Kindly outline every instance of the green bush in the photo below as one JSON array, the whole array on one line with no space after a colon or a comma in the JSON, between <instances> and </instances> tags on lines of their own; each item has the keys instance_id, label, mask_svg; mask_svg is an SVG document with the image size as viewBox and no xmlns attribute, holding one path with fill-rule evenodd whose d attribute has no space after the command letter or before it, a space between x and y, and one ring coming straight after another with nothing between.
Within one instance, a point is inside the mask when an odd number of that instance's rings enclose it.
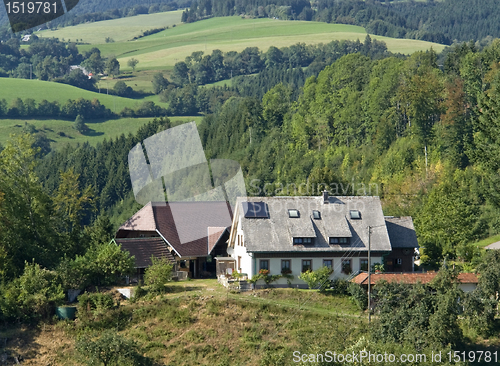
<instances>
[{"instance_id":1,"label":"green bush","mask_svg":"<svg viewBox=\"0 0 500 366\"><path fill-rule=\"evenodd\" d=\"M112 242L102 244L90 249L82 256L76 256L76 259L70 260L65 258L56 270L65 289L83 289L90 285L111 285L117 283L119 276L129 274L133 272L135 267L135 258L125 251L121 251L121 247Z\"/></svg>"},{"instance_id":2,"label":"green bush","mask_svg":"<svg viewBox=\"0 0 500 366\"><path fill-rule=\"evenodd\" d=\"M348 289L350 284L347 280L339 278L335 279L330 282L330 287L331 293L339 295L344 295L349 294L349 293Z\"/></svg>"},{"instance_id":3,"label":"green bush","mask_svg":"<svg viewBox=\"0 0 500 366\"><path fill-rule=\"evenodd\" d=\"M265 287L267 288L271 287L271 283L276 281L283 277L281 274L277 275L270 275L268 270L260 270L260 272L252 277L248 282L252 284L256 284L259 280L263 280L264 281L266 285Z\"/></svg>"},{"instance_id":4,"label":"green bush","mask_svg":"<svg viewBox=\"0 0 500 366\"><path fill-rule=\"evenodd\" d=\"M367 305L368 299L367 292L359 285L355 283L349 283L347 289L348 292L351 296L351 298L356 305L357 305L360 310L365 310L367 309Z\"/></svg>"},{"instance_id":5,"label":"green bush","mask_svg":"<svg viewBox=\"0 0 500 366\"><path fill-rule=\"evenodd\" d=\"M330 284L329 278L333 271L329 267L324 266L314 271L307 271L300 274L298 278L302 280L307 283L308 287L311 289L317 289L323 292Z\"/></svg>"},{"instance_id":6,"label":"green bush","mask_svg":"<svg viewBox=\"0 0 500 366\"><path fill-rule=\"evenodd\" d=\"M25 322L30 322L48 318L53 314L55 307L64 303L65 296L61 285L58 285L56 279L56 273L43 268L39 265L35 263L30 264L26 262L23 274L18 278L6 285L2 285L0 289L0 316L5 320L12 320L16 319Z\"/></svg>"},{"instance_id":7,"label":"green bush","mask_svg":"<svg viewBox=\"0 0 500 366\"><path fill-rule=\"evenodd\" d=\"M149 289L154 293L165 293L165 284L171 280L173 267L171 263L165 258L159 258L151 257L152 265L146 269L144 277L144 284L149 285Z\"/></svg>"},{"instance_id":8,"label":"green bush","mask_svg":"<svg viewBox=\"0 0 500 366\"><path fill-rule=\"evenodd\" d=\"M108 310L114 308L114 302L112 296L108 294L98 293L84 293L78 297L77 314L78 318L83 322L93 321L100 316L105 315Z\"/></svg>"}]
</instances>

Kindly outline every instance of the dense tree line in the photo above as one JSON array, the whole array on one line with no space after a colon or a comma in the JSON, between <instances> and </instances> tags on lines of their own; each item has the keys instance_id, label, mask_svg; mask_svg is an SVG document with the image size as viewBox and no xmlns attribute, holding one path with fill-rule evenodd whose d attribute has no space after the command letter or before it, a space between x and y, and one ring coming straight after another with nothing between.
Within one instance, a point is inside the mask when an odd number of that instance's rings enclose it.
<instances>
[{"instance_id":1,"label":"dense tree line","mask_svg":"<svg viewBox=\"0 0 500 366\"><path fill-rule=\"evenodd\" d=\"M19 40L13 38L6 42L0 43L0 77L5 77L9 76L29 79L30 77L42 80L48 80L66 75L69 71L70 65L79 64L84 58L78 51L74 44L67 45L53 39L39 40L33 43L26 49L21 48Z\"/></svg>"},{"instance_id":2,"label":"dense tree line","mask_svg":"<svg viewBox=\"0 0 500 366\"><path fill-rule=\"evenodd\" d=\"M160 73L155 74L152 81L154 94L160 94L160 100L169 104L168 115L193 115L197 113L212 113L219 109L225 101L234 96L251 96L261 99L266 92L279 83L285 84L293 88L293 100L297 98L307 77L317 74L325 67L344 55L359 52L373 58L379 58L389 55L385 43L373 40L368 35L364 42L356 41L333 41L327 44L309 45L299 43L289 47L277 48L272 46L265 54L255 47L245 49L240 53L232 51L223 54L220 50L215 50L209 55L204 56L202 51L194 52L183 61L176 63L171 75L172 84ZM226 79L232 77L230 86L219 87L215 86L203 87L202 85Z\"/></svg>"},{"instance_id":3,"label":"dense tree line","mask_svg":"<svg viewBox=\"0 0 500 366\"><path fill-rule=\"evenodd\" d=\"M122 117L158 117L167 115L168 111L151 101L145 101L134 109L126 107L118 113L113 112L100 103L98 99L89 100L82 98L75 100L68 99L65 103L61 104L56 101L51 101L43 100L38 103L34 100L30 98L23 100L20 98L15 98L10 104L4 99L0 100L0 118L9 118L13 119L42 117L43 118L59 118L73 120L79 115L86 120L102 119L106 119Z\"/></svg>"},{"instance_id":4,"label":"dense tree line","mask_svg":"<svg viewBox=\"0 0 500 366\"><path fill-rule=\"evenodd\" d=\"M39 104L34 100L29 98L23 101L22 99L16 98L9 105L4 99L0 101L0 118L4 117L11 118L30 118L35 117L52 118L75 119L78 114L87 119L110 118L116 116L111 110L100 104L99 100L95 99L91 101L81 98L77 100L69 100L61 106L57 101L51 102L43 99Z\"/></svg>"},{"instance_id":5,"label":"dense tree line","mask_svg":"<svg viewBox=\"0 0 500 366\"><path fill-rule=\"evenodd\" d=\"M182 14L182 22L193 22L211 16L230 16L244 14L250 14L262 17L276 17L280 19L289 20L301 19L302 20L312 20L304 18L309 14L312 15L311 5L310 1L304 0L229 0L222 1L202 0L192 1L191 7Z\"/></svg>"},{"instance_id":6,"label":"dense tree line","mask_svg":"<svg viewBox=\"0 0 500 366\"><path fill-rule=\"evenodd\" d=\"M74 43L65 44L56 39L39 39L34 37L28 48L22 48L19 40L14 38L0 44L0 77L11 77L28 79L51 80L68 84L92 91L96 90L95 84L97 81L96 77L90 78L79 68L71 70L71 66L80 65L95 75L105 72L109 75L118 75L120 66L115 57L103 58L98 48L93 48L87 52L80 54Z\"/></svg>"},{"instance_id":7,"label":"dense tree line","mask_svg":"<svg viewBox=\"0 0 500 366\"><path fill-rule=\"evenodd\" d=\"M500 13L497 2L493 0L482 1L452 0L419 2L413 1L382 1L342 0L317 0L312 2L300 0L256 0L252 1L236 0L199 0L192 3L190 8L183 13L182 21L191 22L213 16L228 16L244 14L255 17L267 17L288 20L311 20L332 23L352 24L365 27L369 33L392 37L417 39L445 44L450 44L455 40L462 41L479 40L489 36L494 37L500 36Z\"/></svg>"},{"instance_id":8,"label":"dense tree line","mask_svg":"<svg viewBox=\"0 0 500 366\"><path fill-rule=\"evenodd\" d=\"M264 53L256 47L248 47L241 52L231 51L224 53L219 50L215 50L209 55L204 55L203 51L195 51L183 61L177 62L174 66L171 77L173 82L178 85L193 84L203 85L240 75L248 75L258 73L264 70L281 68L290 69L304 67L309 67L318 72L326 66L342 56L347 54L359 52L365 55L376 58L383 57L388 54L386 43L371 39L368 35L364 42L356 41L334 41L324 44L307 45L303 43L298 43L292 46L279 48L272 46ZM157 93L166 88L166 84L156 81L164 86L156 89Z\"/></svg>"}]
</instances>

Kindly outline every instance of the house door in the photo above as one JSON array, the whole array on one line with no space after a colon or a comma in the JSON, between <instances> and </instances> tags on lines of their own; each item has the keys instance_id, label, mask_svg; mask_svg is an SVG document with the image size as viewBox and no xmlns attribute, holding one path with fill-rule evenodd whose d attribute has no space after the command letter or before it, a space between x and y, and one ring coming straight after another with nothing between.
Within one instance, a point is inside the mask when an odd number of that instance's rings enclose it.
<instances>
[{"instance_id":1,"label":"house door","mask_svg":"<svg viewBox=\"0 0 500 366\"><path fill-rule=\"evenodd\" d=\"M194 278L195 278L196 274L195 276L195 262L194 260L190 260L189 263L189 272L191 273L191 277Z\"/></svg>"}]
</instances>

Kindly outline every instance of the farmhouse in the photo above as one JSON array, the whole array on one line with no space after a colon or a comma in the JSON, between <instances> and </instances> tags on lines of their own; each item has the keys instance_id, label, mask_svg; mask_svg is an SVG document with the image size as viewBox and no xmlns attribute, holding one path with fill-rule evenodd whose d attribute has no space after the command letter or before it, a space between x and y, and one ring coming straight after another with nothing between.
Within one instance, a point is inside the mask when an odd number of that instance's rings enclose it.
<instances>
[{"instance_id":1,"label":"farmhouse","mask_svg":"<svg viewBox=\"0 0 500 366\"><path fill-rule=\"evenodd\" d=\"M139 276L151 263L151 256L168 258L175 265L174 269L180 277L190 276L194 278L210 276L211 273L215 273L215 262L212 258L219 255L226 255L226 243L229 234L227 228L230 224L230 208L226 202L215 201L211 202L150 202L130 218L120 227L115 236L115 242L136 257L136 264ZM181 240L182 236L186 240Z\"/></svg>"},{"instance_id":2,"label":"farmhouse","mask_svg":"<svg viewBox=\"0 0 500 366\"><path fill-rule=\"evenodd\" d=\"M371 264L384 263L389 271L413 272L415 249L418 245L411 217L384 217L379 197L363 196L346 197L330 196L325 191L321 197L258 197L238 198L232 215L231 207L225 202L151 202L147 204L122 225L116 234L115 242L136 257L137 272L140 276L151 263L151 256L164 257L173 263L179 277L208 277L216 274L216 258L219 262L217 275L225 275L227 267L244 274L250 278L261 270L268 270L272 274L288 274L294 277L291 282L294 286L305 287L305 283L298 278L300 273L326 266L333 269L332 278L339 277L351 278L361 271L367 271L369 248ZM283 278L277 281L276 286L288 286L287 279Z\"/></svg>"},{"instance_id":3,"label":"farmhouse","mask_svg":"<svg viewBox=\"0 0 500 366\"><path fill-rule=\"evenodd\" d=\"M391 270L412 272L414 265L414 250L418 245L411 217L398 218L384 217L379 197L342 197L338 196L330 197L325 191L321 197L260 197L238 198L229 237L227 252L235 260L235 269L251 278L261 270L268 270L270 275L284 273L293 275L292 286L305 287L305 283L298 278L300 273L326 266L333 269L332 277L352 277L359 272L368 270L368 250L370 249L371 264L387 262ZM283 278L277 281L275 286L287 286L287 280Z\"/></svg>"}]
</instances>

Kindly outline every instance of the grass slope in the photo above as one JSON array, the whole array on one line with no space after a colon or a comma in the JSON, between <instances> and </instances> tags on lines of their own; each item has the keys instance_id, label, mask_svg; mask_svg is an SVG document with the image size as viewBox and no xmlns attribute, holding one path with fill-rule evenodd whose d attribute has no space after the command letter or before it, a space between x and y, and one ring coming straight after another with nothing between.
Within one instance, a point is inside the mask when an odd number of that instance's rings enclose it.
<instances>
[{"instance_id":1,"label":"grass slope","mask_svg":"<svg viewBox=\"0 0 500 366\"><path fill-rule=\"evenodd\" d=\"M109 109L118 113L125 107L134 107L140 105L143 100L137 100L110 95L106 95L106 90L101 88L101 93L84 90L79 88L64 84L38 80L31 80L11 78L0 78L0 100L4 99L9 103L16 98L26 99L31 98L38 102L44 99L51 101L57 101L62 105L69 99L74 99L82 98L90 100L96 98ZM110 82L109 88L111 88L115 81Z\"/></svg>"},{"instance_id":2,"label":"grass slope","mask_svg":"<svg viewBox=\"0 0 500 366\"><path fill-rule=\"evenodd\" d=\"M120 119L105 120L85 121L89 131L82 135L74 129L72 121L48 119L37 120L33 119L0 119L0 143L5 146L5 144L11 134L22 133L25 123L33 124L37 130L44 133L51 141L51 147L56 149L62 145L89 142L92 146L105 139L112 139L119 136L123 133L127 135L130 133L135 134L140 127L154 118L122 118ZM203 117L195 116L197 117L170 117L171 121L180 121L185 122L194 121L199 123Z\"/></svg>"},{"instance_id":3,"label":"grass slope","mask_svg":"<svg viewBox=\"0 0 500 366\"><path fill-rule=\"evenodd\" d=\"M66 27L55 30L47 30L36 32L36 36L47 38L56 38L74 41L79 40L82 42L94 44L105 43L105 39L108 37L112 38L115 42L124 42L132 39L136 36L141 35L143 31L156 28L170 27L181 22L182 10L177 11L139 15L131 17L81 24L74 26Z\"/></svg>"},{"instance_id":4,"label":"grass slope","mask_svg":"<svg viewBox=\"0 0 500 366\"><path fill-rule=\"evenodd\" d=\"M127 301L121 301L121 309L128 314L125 324L111 314L103 316L90 327L97 331L103 327L109 329L118 328L120 334L137 342L145 354L159 365L205 365L218 366L241 365L292 365L292 350L304 349L304 342L310 344L313 339L316 344L329 343L331 348L337 347L336 351L352 344L366 332L366 318L361 316L347 296L329 296L310 291L291 289L260 290L249 293L229 294L214 280L194 280L180 282L170 287L170 293L159 298L149 299L132 304ZM23 364L30 365L50 364L65 365L76 365L75 360L81 360L74 347L76 335L83 330L77 321L60 322L32 328L24 328L17 326L0 331L0 337L7 338L10 353L23 355Z\"/></svg>"},{"instance_id":5,"label":"grass slope","mask_svg":"<svg viewBox=\"0 0 500 366\"><path fill-rule=\"evenodd\" d=\"M347 25L300 21L284 21L268 19L243 19L239 17L210 18L196 23L187 24L146 37L134 42L108 44L98 46L104 54L115 54L122 65L126 65L127 60L133 57L140 61L138 66L142 69L169 68L195 51L204 51L207 55L217 48L223 51L241 51L247 47L256 47L265 52L270 46L283 47L288 46L301 42L309 44L327 43L333 40L364 40L366 33L363 27ZM397 39L379 36L372 36L372 38L383 40L391 51L408 54L421 50L426 50L432 47L437 51L441 51L445 47L439 44L421 41L404 39Z\"/></svg>"},{"instance_id":6,"label":"grass slope","mask_svg":"<svg viewBox=\"0 0 500 366\"><path fill-rule=\"evenodd\" d=\"M300 21L283 21L264 18L260 19L245 19L237 16L233 17L212 18L188 24L182 24L153 35L133 41L124 41L131 38L128 30L123 30L123 21L127 29L129 23L131 33L136 26L142 30L159 26L149 26L149 20L157 21L158 13L109 21L105 21L65 28L55 31L43 31L38 34L45 37L55 36L67 39L84 38L86 33L93 40L91 45L80 45L79 50L84 51L96 46L106 55L114 55L118 57L123 70L128 70L126 65L129 58L139 59L138 70L169 69L176 63L195 51L202 51L209 53L216 48L225 51L240 51L247 47L258 47L265 52L270 46L283 47L302 42L310 44L327 43L333 40L364 40L366 33L365 28L350 25ZM408 54L420 50L426 50L432 47L437 51L441 51L445 46L434 43L405 39L396 39L379 36L372 36L373 38L385 41L391 51ZM116 39L114 43L103 43L106 36ZM161 13L168 17L174 17L169 13Z\"/></svg>"}]
</instances>

